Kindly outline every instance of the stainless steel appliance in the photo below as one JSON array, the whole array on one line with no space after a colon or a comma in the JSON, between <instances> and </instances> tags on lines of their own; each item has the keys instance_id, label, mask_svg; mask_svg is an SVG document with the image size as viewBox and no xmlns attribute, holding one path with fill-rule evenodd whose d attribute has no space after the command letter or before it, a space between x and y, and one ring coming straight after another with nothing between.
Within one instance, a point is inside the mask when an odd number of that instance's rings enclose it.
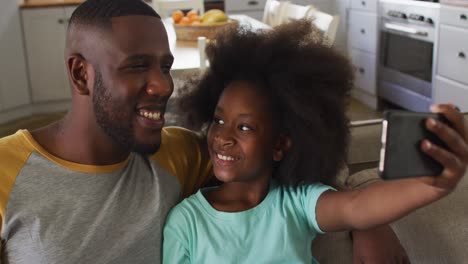
<instances>
[{"instance_id":1,"label":"stainless steel appliance","mask_svg":"<svg viewBox=\"0 0 468 264\"><path fill-rule=\"evenodd\" d=\"M409 110L418 111L428 111L429 106L432 102L432 87L435 70L434 63L435 54L434 41L437 35L440 4L436 3L419 1L385 0L381 0L379 5L380 23L380 46L378 84L378 94L380 101L387 101Z\"/></svg>"}]
</instances>

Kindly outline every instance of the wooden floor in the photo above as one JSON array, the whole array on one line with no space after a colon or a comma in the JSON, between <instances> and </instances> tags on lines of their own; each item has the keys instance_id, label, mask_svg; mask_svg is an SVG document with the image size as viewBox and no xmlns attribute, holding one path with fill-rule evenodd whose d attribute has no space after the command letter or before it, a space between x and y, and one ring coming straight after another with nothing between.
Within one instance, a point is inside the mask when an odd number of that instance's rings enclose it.
<instances>
[{"instance_id":1,"label":"wooden floor","mask_svg":"<svg viewBox=\"0 0 468 264\"><path fill-rule=\"evenodd\" d=\"M12 121L4 124L0 124L0 138L14 133L19 129L24 129L33 130L49 124L58 120L66 114L63 111L58 113L38 114ZM381 118L381 113L375 111L371 109L365 105L353 99L350 105L349 116L351 121L359 120L363 120ZM174 123L167 122L171 125Z\"/></svg>"}]
</instances>

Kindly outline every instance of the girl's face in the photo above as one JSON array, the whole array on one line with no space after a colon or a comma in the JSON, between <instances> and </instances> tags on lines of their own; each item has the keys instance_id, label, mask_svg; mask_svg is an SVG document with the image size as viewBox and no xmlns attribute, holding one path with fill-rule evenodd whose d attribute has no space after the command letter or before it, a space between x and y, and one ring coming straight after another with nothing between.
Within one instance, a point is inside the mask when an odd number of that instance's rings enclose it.
<instances>
[{"instance_id":1,"label":"girl's face","mask_svg":"<svg viewBox=\"0 0 468 264\"><path fill-rule=\"evenodd\" d=\"M266 96L262 96L256 89L253 83L242 81L234 81L225 88L218 102L214 115L213 121L208 131L208 146L213 165L214 173L218 179L226 183L231 182L238 182L253 181L267 177L271 177L273 170L273 161L279 159L275 157L275 148L277 144L273 127L273 123L270 103Z\"/></svg>"}]
</instances>

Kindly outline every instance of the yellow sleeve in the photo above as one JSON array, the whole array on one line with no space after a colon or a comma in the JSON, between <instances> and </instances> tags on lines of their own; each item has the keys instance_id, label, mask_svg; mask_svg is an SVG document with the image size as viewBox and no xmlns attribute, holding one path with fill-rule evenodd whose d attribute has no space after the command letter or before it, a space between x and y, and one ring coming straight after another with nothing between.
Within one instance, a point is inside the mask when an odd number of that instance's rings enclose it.
<instances>
[{"instance_id":1,"label":"yellow sleeve","mask_svg":"<svg viewBox=\"0 0 468 264\"><path fill-rule=\"evenodd\" d=\"M194 132L180 127L167 127L162 130L162 141L160 149L152 158L160 165L177 177L182 187L182 196L186 197L194 193L208 181L211 174L211 164L207 148L206 139L198 135Z\"/></svg>"},{"instance_id":2,"label":"yellow sleeve","mask_svg":"<svg viewBox=\"0 0 468 264\"><path fill-rule=\"evenodd\" d=\"M0 139L0 234L2 229L3 223L9 196L15 182L17 176L21 170L29 156L33 150L32 146L28 144L24 135L25 131L20 129L16 134L6 137Z\"/></svg>"}]
</instances>

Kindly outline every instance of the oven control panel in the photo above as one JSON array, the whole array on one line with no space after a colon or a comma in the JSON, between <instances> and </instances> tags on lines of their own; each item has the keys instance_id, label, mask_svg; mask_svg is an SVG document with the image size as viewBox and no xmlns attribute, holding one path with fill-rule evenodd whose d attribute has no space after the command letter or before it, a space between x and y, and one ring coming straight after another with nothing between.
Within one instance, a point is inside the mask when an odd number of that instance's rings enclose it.
<instances>
[{"instance_id":1,"label":"oven control panel","mask_svg":"<svg viewBox=\"0 0 468 264\"><path fill-rule=\"evenodd\" d=\"M441 5L437 3L418 1L399 2L397 3L391 0L381 0L381 8L380 13L382 17L386 20L393 21L398 23L409 24L413 24L423 26L427 26L431 27L435 24L438 19L438 11Z\"/></svg>"}]
</instances>

